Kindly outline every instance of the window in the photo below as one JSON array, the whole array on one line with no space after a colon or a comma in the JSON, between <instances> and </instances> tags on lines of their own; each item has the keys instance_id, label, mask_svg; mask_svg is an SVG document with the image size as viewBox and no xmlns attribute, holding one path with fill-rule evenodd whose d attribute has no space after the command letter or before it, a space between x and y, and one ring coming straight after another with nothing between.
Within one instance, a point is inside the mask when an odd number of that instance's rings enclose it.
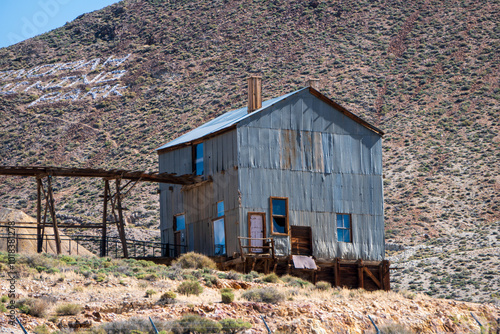
<instances>
[{"instance_id":1,"label":"window","mask_svg":"<svg viewBox=\"0 0 500 334\"><path fill-rule=\"evenodd\" d=\"M221 201L216 203L217 215L217 219L213 221L214 237L214 255L221 256L226 254L225 234L224 215L224 203L225 202Z\"/></svg>"},{"instance_id":2,"label":"window","mask_svg":"<svg viewBox=\"0 0 500 334\"><path fill-rule=\"evenodd\" d=\"M176 231L180 231L185 229L185 215L179 215L174 217L174 230Z\"/></svg>"},{"instance_id":3,"label":"window","mask_svg":"<svg viewBox=\"0 0 500 334\"><path fill-rule=\"evenodd\" d=\"M224 203L225 202L221 201L217 203L217 217L221 217L224 216Z\"/></svg>"},{"instance_id":4,"label":"window","mask_svg":"<svg viewBox=\"0 0 500 334\"><path fill-rule=\"evenodd\" d=\"M270 197L271 207L271 234L281 234L288 235L289 226L288 221L288 198L274 197Z\"/></svg>"},{"instance_id":5,"label":"window","mask_svg":"<svg viewBox=\"0 0 500 334\"><path fill-rule=\"evenodd\" d=\"M193 173L195 173L195 175L203 175L204 171L203 156L203 143L201 143L193 146Z\"/></svg>"},{"instance_id":6,"label":"window","mask_svg":"<svg viewBox=\"0 0 500 334\"><path fill-rule=\"evenodd\" d=\"M337 214L337 229L338 241L341 242L348 242L348 243L352 242L352 235L351 218L350 214Z\"/></svg>"}]
</instances>

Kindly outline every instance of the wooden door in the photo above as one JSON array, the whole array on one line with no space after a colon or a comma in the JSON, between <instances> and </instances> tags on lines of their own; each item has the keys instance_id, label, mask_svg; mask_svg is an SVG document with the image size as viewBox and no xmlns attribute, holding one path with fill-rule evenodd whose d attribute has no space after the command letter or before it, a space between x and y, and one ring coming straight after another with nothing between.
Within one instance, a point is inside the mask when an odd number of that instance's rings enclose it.
<instances>
[{"instance_id":1,"label":"wooden door","mask_svg":"<svg viewBox=\"0 0 500 334\"><path fill-rule=\"evenodd\" d=\"M248 215L248 234L250 238L257 238L261 239L266 237L266 228L265 213L255 212L249 212ZM264 240L250 240L249 246L255 246L260 247L264 246ZM264 249L260 248L251 248L249 252L258 253L262 253Z\"/></svg>"},{"instance_id":2,"label":"wooden door","mask_svg":"<svg viewBox=\"0 0 500 334\"><path fill-rule=\"evenodd\" d=\"M305 255L312 256L313 253L312 248L312 234L311 227L305 226L291 226L291 245L292 255Z\"/></svg>"}]
</instances>

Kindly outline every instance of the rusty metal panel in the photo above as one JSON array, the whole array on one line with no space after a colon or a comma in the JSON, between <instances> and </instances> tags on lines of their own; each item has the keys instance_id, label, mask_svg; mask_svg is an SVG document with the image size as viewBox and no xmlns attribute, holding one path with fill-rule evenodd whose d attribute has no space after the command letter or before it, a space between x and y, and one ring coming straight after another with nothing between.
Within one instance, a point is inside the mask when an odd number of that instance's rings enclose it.
<instances>
[{"instance_id":1,"label":"rusty metal panel","mask_svg":"<svg viewBox=\"0 0 500 334\"><path fill-rule=\"evenodd\" d=\"M314 152L313 145L312 132L308 131L301 131L301 149L300 154L301 152L301 158L303 166L302 170L309 171L313 171L313 156Z\"/></svg>"},{"instance_id":2,"label":"rusty metal panel","mask_svg":"<svg viewBox=\"0 0 500 334\"><path fill-rule=\"evenodd\" d=\"M317 172L324 172L325 170L323 150L323 145L322 134L319 132L312 132L312 144L313 148L311 153L312 155L312 171Z\"/></svg>"},{"instance_id":3,"label":"rusty metal panel","mask_svg":"<svg viewBox=\"0 0 500 334\"><path fill-rule=\"evenodd\" d=\"M316 270L317 268L316 264L313 258L308 256L294 255L292 255L292 260L295 268L298 269L311 269Z\"/></svg>"}]
</instances>

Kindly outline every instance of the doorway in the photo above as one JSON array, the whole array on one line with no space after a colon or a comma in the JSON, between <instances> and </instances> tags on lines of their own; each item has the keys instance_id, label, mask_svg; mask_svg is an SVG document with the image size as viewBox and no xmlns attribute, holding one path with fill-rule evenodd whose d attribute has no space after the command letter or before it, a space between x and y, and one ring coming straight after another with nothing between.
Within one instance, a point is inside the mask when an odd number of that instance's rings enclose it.
<instances>
[{"instance_id":1,"label":"doorway","mask_svg":"<svg viewBox=\"0 0 500 334\"><path fill-rule=\"evenodd\" d=\"M266 226L265 213L261 212L248 212L248 234L250 238L262 239L266 237ZM249 239L249 246L261 247L264 246L264 240L257 240ZM250 248L250 252L255 253L262 253L264 249L260 248Z\"/></svg>"}]
</instances>

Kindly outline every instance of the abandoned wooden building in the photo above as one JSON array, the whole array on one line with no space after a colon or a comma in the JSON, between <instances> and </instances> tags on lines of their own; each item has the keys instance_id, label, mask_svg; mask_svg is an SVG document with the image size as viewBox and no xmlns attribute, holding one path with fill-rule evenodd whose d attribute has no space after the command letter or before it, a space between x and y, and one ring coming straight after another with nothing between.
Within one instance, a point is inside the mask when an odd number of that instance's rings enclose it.
<instances>
[{"instance_id":1,"label":"abandoned wooden building","mask_svg":"<svg viewBox=\"0 0 500 334\"><path fill-rule=\"evenodd\" d=\"M161 241L172 246L166 248L164 256L176 256L184 252L193 251L211 256L218 256L229 262L240 259L266 257L291 259L292 255L312 256L320 266L322 260L330 263L332 270L323 268L318 274L332 272L338 284L342 277L339 271L353 272L357 281L346 285L366 287L362 280L366 273L379 288L388 289L388 262L384 261L385 247L383 210L382 149L383 132L331 100L311 86L262 102L261 93L261 77L250 77L248 106L228 112L158 148L160 173L195 174L201 176L203 181L193 185L160 184L161 218Z\"/></svg>"}]
</instances>

